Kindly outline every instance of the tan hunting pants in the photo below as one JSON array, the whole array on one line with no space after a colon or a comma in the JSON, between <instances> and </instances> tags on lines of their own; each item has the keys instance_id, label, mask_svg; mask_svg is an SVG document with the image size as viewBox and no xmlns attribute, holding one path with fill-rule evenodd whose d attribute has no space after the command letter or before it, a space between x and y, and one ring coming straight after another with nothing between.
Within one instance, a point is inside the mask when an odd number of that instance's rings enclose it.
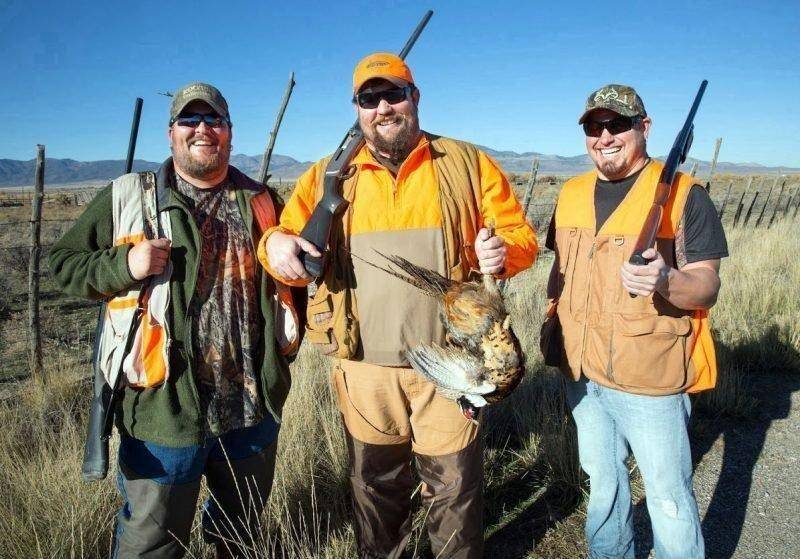
<instances>
[{"instance_id":1,"label":"tan hunting pants","mask_svg":"<svg viewBox=\"0 0 800 559\"><path fill-rule=\"evenodd\" d=\"M333 368L332 383L348 436L351 486L354 506L357 543L360 557L364 559L396 559L402 557L410 535L411 496L415 485L411 470L411 459L415 461L418 475L422 479L421 498L427 514L426 523L434 555L441 558L472 559L481 557L483 545L482 446L478 437L479 426L464 418L457 404L436 394L434 386L409 368L386 367L360 362L343 360Z\"/></svg>"}]
</instances>

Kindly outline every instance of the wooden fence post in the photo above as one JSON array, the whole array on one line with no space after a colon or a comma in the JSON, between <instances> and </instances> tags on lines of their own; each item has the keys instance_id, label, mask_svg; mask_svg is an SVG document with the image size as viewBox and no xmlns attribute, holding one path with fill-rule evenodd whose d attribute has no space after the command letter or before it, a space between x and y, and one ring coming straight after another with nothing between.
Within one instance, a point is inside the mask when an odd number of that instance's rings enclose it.
<instances>
[{"instance_id":1,"label":"wooden fence post","mask_svg":"<svg viewBox=\"0 0 800 559\"><path fill-rule=\"evenodd\" d=\"M766 199L757 219L754 227L756 228L760 226L772 193L780 177L778 174L775 179L768 192Z\"/></svg>"},{"instance_id":2,"label":"wooden fence post","mask_svg":"<svg viewBox=\"0 0 800 559\"><path fill-rule=\"evenodd\" d=\"M746 228L752 213L752 211L759 194L759 191L756 191L752 199L742 225L743 228Z\"/></svg>"},{"instance_id":3,"label":"wooden fence post","mask_svg":"<svg viewBox=\"0 0 800 559\"><path fill-rule=\"evenodd\" d=\"M787 201L786 205L782 214L783 217L785 218L795 197L800 191L800 186L797 186L792 194Z\"/></svg>"},{"instance_id":4,"label":"wooden fence post","mask_svg":"<svg viewBox=\"0 0 800 559\"><path fill-rule=\"evenodd\" d=\"M786 180L784 180L781 185L781 187L777 198L774 207L771 217L768 223L767 228L771 227L776 217L780 204L786 184Z\"/></svg>"},{"instance_id":5,"label":"wooden fence post","mask_svg":"<svg viewBox=\"0 0 800 559\"><path fill-rule=\"evenodd\" d=\"M525 219L527 219L529 208L532 198L539 167L539 158L535 157L532 162L532 166L526 191L523 204L523 214Z\"/></svg>"},{"instance_id":6,"label":"wooden fence post","mask_svg":"<svg viewBox=\"0 0 800 559\"><path fill-rule=\"evenodd\" d=\"M797 218L798 212L799 209L800 211L800 196L797 196L797 203L796 203L792 219L793 223L796 218Z\"/></svg>"},{"instance_id":7,"label":"wooden fence post","mask_svg":"<svg viewBox=\"0 0 800 559\"><path fill-rule=\"evenodd\" d=\"M265 185L268 183L269 177L268 171L273 150L277 135L290 98L295 85L294 72L292 71L290 75L276 120L269 136L269 140L262 159L258 177L259 182Z\"/></svg>"},{"instance_id":8,"label":"wooden fence post","mask_svg":"<svg viewBox=\"0 0 800 559\"><path fill-rule=\"evenodd\" d=\"M32 378L38 383L45 383L42 355L41 331L39 316L39 294L40 272L41 242L41 221L44 181L45 159L45 145L37 145L37 155L35 177L35 196L32 201L31 236L28 282L29 289L28 304L30 358L29 363Z\"/></svg>"},{"instance_id":9,"label":"wooden fence post","mask_svg":"<svg viewBox=\"0 0 800 559\"><path fill-rule=\"evenodd\" d=\"M710 193L711 184L716 167L720 148L722 142L722 138L717 138L715 144L714 154L712 160L709 175L706 185L706 190Z\"/></svg>"},{"instance_id":10,"label":"wooden fence post","mask_svg":"<svg viewBox=\"0 0 800 559\"><path fill-rule=\"evenodd\" d=\"M695 177L698 169L699 167L699 162L695 162L692 166L691 168L690 175L691 177Z\"/></svg>"},{"instance_id":11,"label":"wooden fence post","mask_svg":"<svg viewBox=\"0 0 800 559\"><path fill-rule=\"evenodd\" d=\"M800 187L798 185L792 193L788 198L787 202L782 212L781 220L785 221L788 217L790 208L796 197L800 192Z\"/></svg>"},{"instance_id":12,"label":"wooden fence post","mask_svg":"<svg viewBox=\"0 0 800 559\"><path fill-rule=\"evenodd\" d=\"M724 216L724 214L728 201L731 192L733 181L731 180L724 199L719 211L718 216L719 219L722 220Z\"/></svg>"},{"instance_id":13,"label":"wooden fence post","mask_svg":"<svg viewBox=\"0 0 800 559\"><path fill-rule=\"evenodd\" d=\"M740 197L734 217L732 225L732 228L736 228L740 220L741 214L743 210L743 201L746 193L744 190L740 196Z\"/></svg>"},{"instance_id":14,"label":"wooden fence post","mask_svg":"<svg viewBox=\"0 0 800 559\"><path fill-rule=\"evenodd\" d=\"M735 214L733 223L733 227L736 227L739 223L744 206L743 203L744 199L752 184L754 179L752 175L748 179L747 184L740 197Z\"/></svg>"}]
</instances>

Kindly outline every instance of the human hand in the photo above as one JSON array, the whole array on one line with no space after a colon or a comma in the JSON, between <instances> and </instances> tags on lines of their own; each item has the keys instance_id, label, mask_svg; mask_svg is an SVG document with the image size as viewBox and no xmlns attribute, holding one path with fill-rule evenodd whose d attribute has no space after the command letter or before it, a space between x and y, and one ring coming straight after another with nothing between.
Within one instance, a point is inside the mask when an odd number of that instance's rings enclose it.
<instances>
[{"instance_id":1,"label":"human hand","mask_svg":"<svg viewBox=\"0 0 800 559\"><path fill-rule=\"evenodd\" d=\"M274 231L268 238L266 242L266 249L269 266L275 272L285 279L290 280L307 279L311 278L298 257L299 253L303 251L320 258L321 254L313 243L299 236L289 234L278 231Z\"/></svg>"},{"instance_id":2,"label":"human hand","mask_svg":"<svg viewBox=\"0 0 800 559\"><path fill-rule=\"evenodd\" d=\"M489 229L483 228L477 234L474 244L481 274L497 274L502 272L504 268L507 254L507 249L503 238L496 235L490 237Z\"/></svg>"},{"instance_id":3,"label":"human hand","mask_svg":"<svg viewBox=\"0 0 800 559\"><path fill-rule=\"evenodd\" d=\"M170 239L162 238L152 240L146 239L135 244L129 251L127 257L127 265L132 277L138 281L142 280L149 276L161 274L164 270L169 257L171 245Z\"/></svg>"},{"instance_id":4,"label":"human hand","mask_svg":"<svg viewBox=\"0 0 800 559\"><path fill-rule=\"evenodd\" d=\"M628 262L623 263L621 270L621 278L623 286L630 294L643 296L646 297L657 291L660 291L667 283L669 274L672 269L654 247L643 252L642 256L649 261L647 265L635 265Z\"/></svg>"}]
</instances>

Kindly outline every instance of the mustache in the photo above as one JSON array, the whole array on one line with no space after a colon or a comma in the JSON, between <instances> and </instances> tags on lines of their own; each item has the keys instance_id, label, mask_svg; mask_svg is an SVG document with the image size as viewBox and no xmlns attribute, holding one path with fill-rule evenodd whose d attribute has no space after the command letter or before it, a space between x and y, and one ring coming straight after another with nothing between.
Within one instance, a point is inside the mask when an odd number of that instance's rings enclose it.
<instances>
[{"instance_id":1,"label":"mustache","mask_svg":"<svg viewBox=\"0 0 800 559\"><path fill-rule=\"evenodd\" d=\"M386 122L396 122L401 125L407 121L406 116L397 114L399 115L394 115L390 117L385 117L378 120L373 121L371 125L374 128Z\"/></svg>"},{"instance_id":2,"label":"mustache","mask_svg":"<svg viewBox=\"0 0 800 559\"><path fill-rule=\"evenodd\" d=\"M211 137L206 135L196 135L186 142L190 145L194 145L196 143L201 141L206 142L217 145L218 141Z\"/></svg>"}]
</instances>

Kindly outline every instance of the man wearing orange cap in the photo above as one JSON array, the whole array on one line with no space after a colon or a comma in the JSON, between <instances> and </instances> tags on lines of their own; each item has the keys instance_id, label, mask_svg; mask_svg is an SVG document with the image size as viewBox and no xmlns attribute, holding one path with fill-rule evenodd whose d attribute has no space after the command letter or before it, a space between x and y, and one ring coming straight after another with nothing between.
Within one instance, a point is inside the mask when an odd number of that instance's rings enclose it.
<instances>
[{"instance_id":1,"label":"man wearing orange cap","mask_svg":"<svg viewBox=\"0 0 800 559\"><path fill-rule=\"evenodd\" d=\"M421 343L446 344L436 302L411 286L363 263L350 255L395 254L454 279L465 280L475 271L506 279L533 264L538 244L504 175L495 162L472 145L420 131L418 116L420 95L408 66L396 55L379 53L364 58L356 67L353 80L353 100L366 144L353 158L354 173L342 185L342 194L350 203L330 241L330 261L309 304L307 338L337 360L331 378L347 433L358 548L361 557L401 558L409 537L411 496L415 485L410 466L413 457L422 483L421 494L434 555L441 557L476 558L482 556L482 449L478 438L479 424L464 417L456 403L437 395L434 386L409 367L405 352ZM300 250L319 255L314 245L298 236L322 194L322 178L329 158L324 158L301 176L276 228L268 230L259 244L259 258L271 275L289 285L306 285L311 280L298 257ZM497 233L492 237L484 224L493 220Z\"/></svg>"}]
</instances>

